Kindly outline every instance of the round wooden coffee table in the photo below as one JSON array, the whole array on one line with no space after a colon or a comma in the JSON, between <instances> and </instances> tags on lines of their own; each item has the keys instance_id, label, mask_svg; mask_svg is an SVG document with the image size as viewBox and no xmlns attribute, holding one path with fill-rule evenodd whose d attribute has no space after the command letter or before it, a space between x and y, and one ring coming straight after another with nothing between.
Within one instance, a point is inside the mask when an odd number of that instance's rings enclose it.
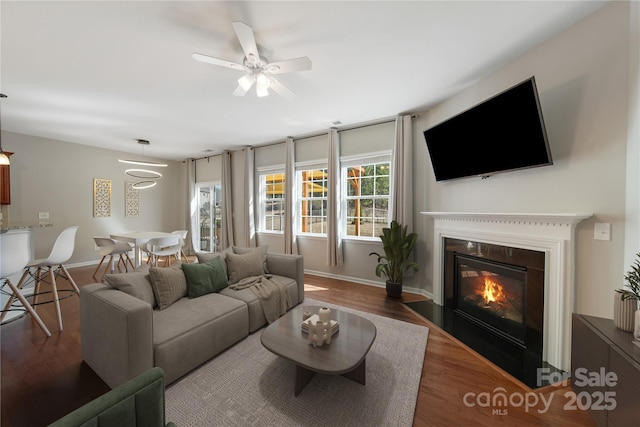
<instances>
[{"instance_id":1,"label":"round wooden coffee table","mask_svg":"<svg viewBox=\"0 0 640 427\"><path fill-rule=\"evenodd\" d=\"M262 331L260 339L263 346L273 353L286 359L290 360L296 364L295 397L300 393L316 373L332 375L342 375L361 384L365 385L366 363L366 356L376 338L376 327L372 322L354 314L331 309L331 318L339 323L339 330L332 337L331 343L316 347L307 343L307 333L302 331L303 312L308 311L316 315L321 306L313 306L302 303L268 326Z\"/></svg>"}]
</instances>

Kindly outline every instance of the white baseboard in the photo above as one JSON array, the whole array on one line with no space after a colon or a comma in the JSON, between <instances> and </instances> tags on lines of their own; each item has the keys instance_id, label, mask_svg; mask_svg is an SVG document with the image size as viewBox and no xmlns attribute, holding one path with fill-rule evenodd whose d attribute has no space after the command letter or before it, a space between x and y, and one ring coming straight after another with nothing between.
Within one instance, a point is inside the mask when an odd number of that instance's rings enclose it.
<instances>
[{"instance_id":1,"label":"white baseboard","mask_svg":"<svg viewBox=\"0 0 640 427\"><path fill-rule=\"evenodd\" d=\"M305 274L313 275L323 277L357 283L376 287L385 288L386 286L384 282L375 281L356 277L334 274L320 271L305 269ZM403 292L407 292L417 294L425 297L433 300L433 294L421 289L416 288L403 285Z\"/></svg>"}]
</instances>

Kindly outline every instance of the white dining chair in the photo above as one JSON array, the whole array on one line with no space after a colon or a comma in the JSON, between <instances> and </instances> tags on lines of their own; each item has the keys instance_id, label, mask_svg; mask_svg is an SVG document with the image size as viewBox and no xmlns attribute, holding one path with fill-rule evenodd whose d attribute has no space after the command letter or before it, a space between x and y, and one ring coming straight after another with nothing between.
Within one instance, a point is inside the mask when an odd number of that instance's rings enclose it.
<instances>
[{"instance_id":1,"label":"white dining chair","mask_svg":"<svg viewBox=\"0 0 640 427\"><path fill-rule=\"evenodd\" d=\"M185 253L184 252L184 248L186 244L187 234L188 236L188 230L177 230L172 232L172 234L180 235L181 239L180 240L181 244L180 253L182 262L190 263Z\"/></svg>"},{"instance_id":2,"label":"white dining chair","mask_svg":"<svg viewBox=\"0 0 640 427\"><path fill-rule=\"evenodd\" d=\"M51 336L50 332L21 291L27 277L24 273L17 285L13 284L9 277L22 271L30 261L31 257L30 246L30 231L22 231L0 234L0 282L9 286L11 294L0 316L0 321L2 321L10 310L13 310L13 304L16 298L17 298L23 306L15 309L25 310L32 316L39 326L47 336Z\"/></svg>"},{"instance_id":3,"label":"white dining chair","mask_svg":"<svg viewBox=\"0 0 640 427\"><path fill-rule=\"evenodd\" d=\"M118 241L110 238L100 237L93 237L95 244L98 247L99 253L102 257L97 267L94 272L92 277L96 280L101 281L108 269L112 274L115 270L116 265L119 271L121 271L120 264L124 266L125 271L128 272L128 265L130 265L132 269L136 269L128 253L133 249L127 242ZM108 261L99 280L96 275L107 257L109 257ZM117 257L117 262L115 264L116 259L113 257Z\"/></svg>"},{"instance_id":4,"label":"white dining chair","mask_svg":"<svg viewBox=\"0 0 640 427\"><path fill-rule=\"evenodd\" d=\"M168 267L171 263L171 257L176 256L180 252L182 245L180 236L176 234L173 234L161 237L153 238L147 241L146 248L151 255L153 265L157 266L160 259L164 257L165 261L164 265Z\"/></svg>"},{"instance_id":5,"label":"white dining chair","mask_svg":"<svg viewBox=\"0 0 640 427\"><path fill-rule=\"evenodd\" d=\"M47 258L34 260L26 265L23 277L28 274L32 276L35 281L35 285L33 301L33 306L37 308L38 302L38 298L41 293L40 288L43 281L47 272L50 278L51 292L54 300L43 302L44 303L54 302L58 321L59 330L63 331L62 317L59 303L60 299L56 279L62 272L64 277L70 282L73 288L72 290L62 290L71 292L71 297L74 293L79 295L79 289L64 264L71 258L75 247L75 238L79 226L73 226L65 229L59 234L55 241L51 251ZM41 272L44 268L48 271L45 273ZM31 272L35 268L35 273Z\"/></svg>"}]
</instances>

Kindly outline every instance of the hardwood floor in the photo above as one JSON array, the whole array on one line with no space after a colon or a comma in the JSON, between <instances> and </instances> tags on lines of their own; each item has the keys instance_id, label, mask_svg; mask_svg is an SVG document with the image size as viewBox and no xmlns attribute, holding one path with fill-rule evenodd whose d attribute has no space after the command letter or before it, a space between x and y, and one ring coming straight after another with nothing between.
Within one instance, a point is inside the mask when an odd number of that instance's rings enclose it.
<instances>
[{"instance_id":1,"label":"hardwood floor","mask_svg":"<svg viewBox=\"0 0 640 427\"><path fill-rule=\"evenodd\" d=\"M569 386L531 390L402 304L403 301L425 300L422 296L406 293L399 299L386 298L385 289L308 275L304 277L307 297L430 327L414 421L414 426L455 426L464 425L487 426L591 426L595 425L588 413L578 410L563 410L569 398L565 393L572 393ZM59 333L53 304L38 306L38 312L52 333L48 339L29 316L1 326L0 368L1 372L0 400L1 426L44 426L109 390L108 386L82 361L80 346L79 299L76 295L61 302L64 331ZM69 269L79 287L95 281L91 277L95 265ZM505 408L483 406L482 397L493 396L502 391L512 403ZM518 398L523 397L533 404L541 396L551 402L547 411L541 400L527 409ZM70 285L61 279L59 287L69 289Z\"/></svg>"}]
</instances>

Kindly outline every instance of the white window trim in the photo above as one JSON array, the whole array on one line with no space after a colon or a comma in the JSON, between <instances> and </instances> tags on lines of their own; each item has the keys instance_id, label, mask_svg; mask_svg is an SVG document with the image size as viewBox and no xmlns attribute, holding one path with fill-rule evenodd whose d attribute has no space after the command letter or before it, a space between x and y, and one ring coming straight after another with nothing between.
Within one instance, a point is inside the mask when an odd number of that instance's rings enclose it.
<instances>
[{"instance_id":1,"label":"white window trim","mask_svg":"<svg viewBox=\"0 0 640 427\"><path fill-rule=\"evenodd\" d=\"M300 191L301 175L302 171L310 170L325 169L329 168L326 159L324 163L316 161L296 162L296 180L295 182L297 191ZM297 223L302 225L302 201L303 197L298 194L296 201ZM298 236L302 236L326 238L328 233L320 233L302 232L299 228L293 231ZM297 226L301 228L301 225Z\"/></svg>"},{"instance_id":2,"label":"white window trim","mask_svg":"<svg viewBox=\"0 0 640 427\"><path fill-rule=\"evenodd\" d=\"M389 189L390 193L388 198L391 203L393 190L392 181L393 175L392 150L386 150L362 155L341 157L341 169L340 174L341 184L341 218L339 219L341 240L366 241L379 241L379 236L354 236L346 234L347 198L347 189L348 181L346 175L346 169L350 167L357 166L364 164L372 164L388 162L390 166L389 171ZM391 218L391 206L388 207L388 218Z\"/></svg>"},{"instance_id":3,"label":"white window trim","mask_svg":"<svg viewBox=\"0 0 640 427\"><path fill-rule=\"evenodd\" d=\"M266 230L266 198L265 187L263 184L263 176L280 173L285 174L285 164L280 165L264 166L256 168L258 173L257 175L259 192L259 204L260 208L258 214L258 225L257 233L266 234L283 235L285 230ZM286 174L284 179L287 179Z\"/></svg>"}]
</instances>

